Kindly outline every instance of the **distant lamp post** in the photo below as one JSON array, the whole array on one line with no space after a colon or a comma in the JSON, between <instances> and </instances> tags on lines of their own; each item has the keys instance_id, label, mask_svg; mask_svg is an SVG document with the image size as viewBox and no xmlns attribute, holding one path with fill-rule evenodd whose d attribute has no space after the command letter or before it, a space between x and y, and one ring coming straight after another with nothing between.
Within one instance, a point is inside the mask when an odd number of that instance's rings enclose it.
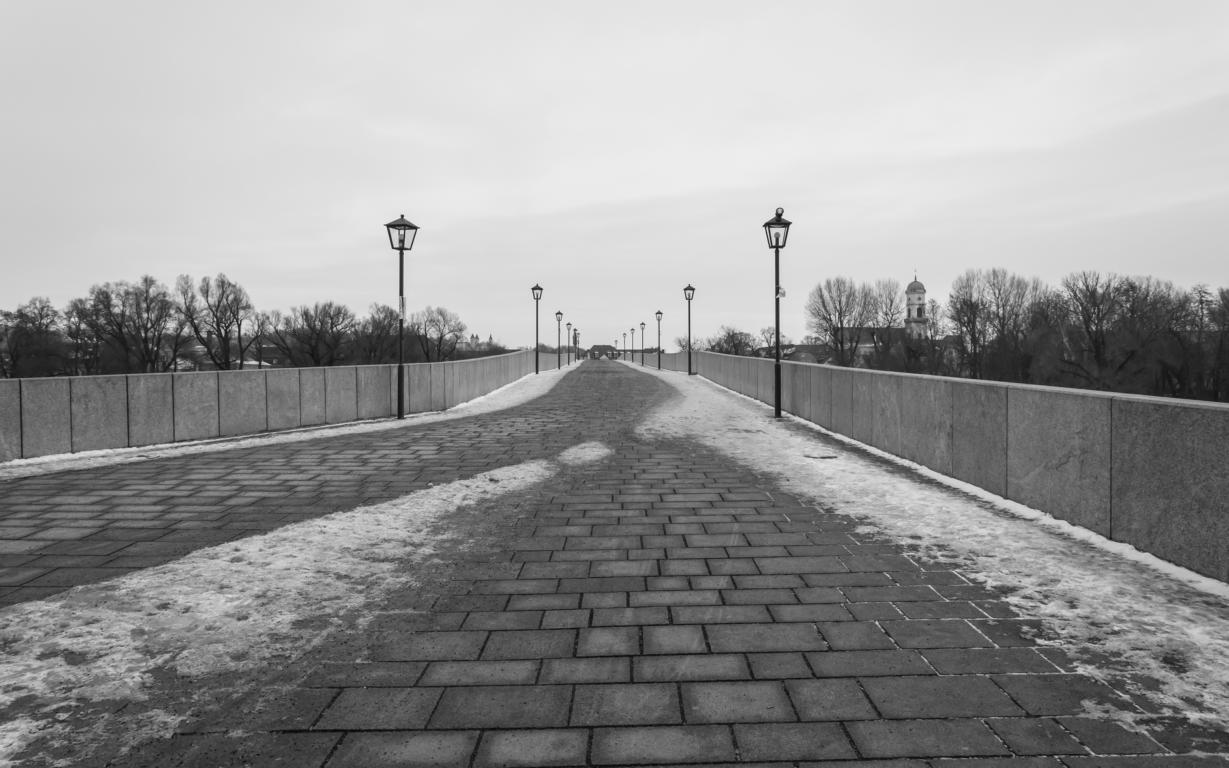
<instances>
[{"instance_id":1,"label":"distant lamp post","mask_svg":"<svg viewBox=\"0 0 1229 768\"><path fill-rule=\"evenodd\" d=\"M555 314L557 322L557 369L562 367L561 327L561 323L563 315L562 311L557 311Z\"/></svg>"},{"instance_id":2,"label":"distant lamp post","mask_svg":"<svg viewBox=\"0 0 1229 768\"><path fill-rule=\"evenodd\" d=\"M627 333L623 331L622 336L623 343L622 344L623 352L620 358L625 358L627 355Z\"/></svg>"},{"instance_id":3,"label":"distant lamp post","mask_svg":"<svg viewBox=\"0 0 1229 768\"><path fill-rule=\"evenodd\" d=\"M640 323L642 344L641 347L641 360L642 368L645 364L645 348L647 345L647 338L645 334L646 325L645 321Z\"/></svg>"},{"instance_id":4,"label":"distant lamp post","mask_svg":"<svg viewBox=\"0 0 1229 768\"><path fill-rule=\"evenodd\" d=\"M566 325L568 332L566 337L569 343L567 350L567 362L570 366L572 359L572 347L571 343L572 337L572 323L569 321Z\"/></svg>"},{"instance_id":5,"label":"distant lamp post","mask_svg":"<svg viewBox=\"0 0 1229 768\"><path fill-rule=\"evenodd\" d=\"M406 220L402 214L398 219L385 225L388 233L390 246L399 253L399 303L398 308L399 318L397 383L397 419L404 419L405 412L404 331L405 308L404 285L404 252L411 249L419 227Z\"/></svg>"},{"instance_id":6,"label":"distant lamp post","mask_svg":"<svg viewBox=\"0 0 1229 768\"><path fill-rule=\"evenodd\" d=\"M791 222L783 218L783 208L777 208L775 216L763 225L769 247L774 250L775 277L775 323L774 327L775 337L774 392L774 414L776 418L781 418L781 378L780 323L780 300L782 291L780 277L779 256L781 248L785 247Z\"/></svg>"},{"instance_id":7,"label":"distant lamp post","mask_svg":"<svg viewBox=\"0 0 1229 768\"><path fill-rule=\"evenodd\" d=\"M535 359L535 374L540 373L539 366L539 303L544 289L537 283L530 289L535 303L535 343L534 347Z\"/></svg>"},{"instance_id":8,"label":"distant lamp post","mask_svg":"<svg viewBox=\"0 0 1229 768\"><path fill-rule=\"evenodd\" d=\"M688 284L684 289L684 296L687 303L687 326L688 330L687 335L688 375L694 375L692 360L692 341L691 318L691 304L696 290L692 285Z\"/></svg>"},{"instance_id":9,"label":"distant lamp post","mask_svg":"<svg viewBox=\"0 0 1229 768\"><path fill-rule=\"evenodd\" d=\"M631 338L630 361L634 363L635 345L635 327L633 326L630 330Z\"/></svg>"},{"instance_id":10,"label":"distant lamp post","mask_svg":"<svg viewBox=\"0 0 1229 768\"><path fill-rule=\"evenodd\" d=\"M663 316L663 312L659 309L655 315L657 323L657 369L661 371L661 358L662 354L661 341L661 323Z\"/></svg>"}]
</instances>

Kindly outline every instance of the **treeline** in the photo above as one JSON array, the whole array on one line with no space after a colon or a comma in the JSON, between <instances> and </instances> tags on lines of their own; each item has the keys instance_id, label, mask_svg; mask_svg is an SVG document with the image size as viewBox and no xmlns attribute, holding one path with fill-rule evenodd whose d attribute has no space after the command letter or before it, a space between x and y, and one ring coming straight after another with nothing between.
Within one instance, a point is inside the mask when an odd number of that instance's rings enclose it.
<instances>
[{"instance_id":1,"label":"treeline","mask_svg":"<svg viewBox=\"0 0 1229 768\"><path fill-rule=\"evenodd\" d=\"M983 379L1210 400L1229 400L1229 289L1214 290L1202 284L1186 290L1161 279L1081 271L1066 276L1057 287L1001 269L969 270L955 280L945 303L928 300L924 322L915 325L920 334L906 333L906 297L895 280L864 284L840 277L828 279L813 288L805 308L812 341L826 345L828 363Z\"/></svg>"},{"instance_id":2,"label":"treeline","mask_svg":"<svg viewBox=\"0 0 1229 768\"><path fill-rule=\"evenodd\" d=\"M221 274L196 280L184 274L172 288L147 275L134 282L116 282L93 286L87 294L58 309L47 298L37 297L11 311L0 311L0 377L26 377L279 366L321 366L396 362L398 358L398 313L393 307L374 303L362 318L344 305L328 301L267 312L257 310L244 287ZM456 314L442 307L428 307L407 317L405 332L405 361L434 361L498 353L506 350L492 343L476 344L465 338L466 326Z\"/></svg>"}]
</instances>

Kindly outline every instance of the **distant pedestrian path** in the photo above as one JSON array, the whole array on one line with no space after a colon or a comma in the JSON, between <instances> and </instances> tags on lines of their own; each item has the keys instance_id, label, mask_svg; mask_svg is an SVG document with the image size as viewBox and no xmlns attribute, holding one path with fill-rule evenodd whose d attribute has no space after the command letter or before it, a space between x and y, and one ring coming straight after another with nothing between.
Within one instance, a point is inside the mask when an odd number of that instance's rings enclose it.
<instances>
[{"instance_id":1,"label":"distant pedestrian path","mask_svg":"<svg viewBox=\"0 0 1229 768\"><path fill-rule=\"evenodd\" d=\"M840 441L697 378L595 360L518 386L556 385L540 397L507 409L278 444L258 445L0 481L7 608L1 612L0 756L42 766L70 754L81 764L123 766L467 766L829 765L862 761L899 768L1178 768L1227 765L1229 743L1229 592L1191 574L1166 575L1147 561L1028 514Z\"/></svg>"}]
</instances>

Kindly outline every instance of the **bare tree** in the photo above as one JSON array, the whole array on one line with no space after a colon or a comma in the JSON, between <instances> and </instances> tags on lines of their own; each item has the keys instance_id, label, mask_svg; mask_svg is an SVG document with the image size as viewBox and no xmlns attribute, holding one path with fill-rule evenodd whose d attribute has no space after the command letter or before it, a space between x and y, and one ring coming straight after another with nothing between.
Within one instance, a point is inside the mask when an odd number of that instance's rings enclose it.
<instances>
[{"instance_id":1,"label":"bare tree","mask_svg":"<svg viewBox=\"0 0 1229 768\"><path fill-rule=\"evenodd\" d=\"M448 359L453 356L458 342L465 336L466 326L457 315L443 307L436 308L429 306L423 310L413 314L411 323L415 330L415 335L426 359L430 361L440 361Z\"/></svg>"},{"instance_id":2,"label":"bare tree","mask_svg":"<svg viewBox=\"0 0 1229 768\"><path fill-rule=\"evenodd\" d=\"M1046 289L1039 279L1027 279L1001 268L995 268L984 274L985 293L988 306L989 353L986 362L986 371L991 378L1013 381L1025 381L1028 377L1028 359L1023 347L1028 329L1031 307Z\"/></svg>"},{"instance_id":3,"label":"bare tree","mask_svg":"<svg viewBox=\"0 0 1229 768\"><path fill-rule=\"evenodd\" d=\"M1123 279L1113 274L1105 275L1095 271L1081 271L1063 278L1062 286L1074 326L1074 352L1063 360L1069 371L1074 374L1083 386L1098 389L1107 389L1111 378L1110 335L1123 310Z\"/></svg>"},{"instance_id":4,"label":"bare tree","mask_svg":"<svg viewBox=\"0 0 1229 768\"><path fill-rule=\"evenodd\" d=\"M894 279L880 279L875 282L868 292L870 304L869 311L873 328L872 338L875 354L881 367L886 361L895 339L900 335L894 333L903 326L904 314L904 296L898 281Z\"/></svg>"},{"instance_id":5,"label":"bare tree","mask_svg":"<svg viewBox=\"0 0 1229 768\"><path fill-rule=\"evenodd\" d=\"M5 375L13 377L48 376L61 372L63 365L63 341L60 332L61 315L46 297L35 297L14 311L1 313L0 328L3 333L3 345L7 352L7 361L4 365Z\"/></svg>"},{"instance_id":6,"label":"bare tree","mask_svg":"<svg viewBox=\"0 0 1229 768\"><path fill-rule=\"evenodd\" d=\"M389 306L380 304L371 304L368 316L357 322L355 333L355 350L357 359L370 363L382 363L395 362L398 358L397 353L399 316L397 310Z\"/></svg>"},{"instance_id":7,"label":"bare tree","mask_svg":"<svg viewBox=\"0 0 1229 768\"><path fill-rule=\"evenodd\" d=\"M293 307L286 316L276 311L270 316L272 326L268 340L293 366L329 366L339 364L344 361L347 342L355 324L355 316L349 308L330 301L307 306Z\"/></svg>"},{"instance_id":8,"label":"bare tree","mask_svg":"<svg viewBox=\"0 0 1229 768\"><path fill-rule=\"evenodd\" d=\"M990 329L990 301L984 273L977 270L968 270L954 281L947 308L949 318L953 324L957 340L957 349L963 374L972 378L982 378L984 353Z\"/></svg>"},{"instance_id":9,"label":"bare tree","mask_svg":"<svg viewBox=\"0 0 1229 768\"><path fill-rule=\"evenodd\" d=\"M147 372L167 371L173 368L177 357L187 342L186 322L178 310L169 290L150 275L145 275L136 283L108 283L93 287L90 292L88 321L92 331L115 351L126 371Z\"/></svg>"},{"instance_id":10,"label":"bare tree","mask_svg":"<svg viewBox=\"0 0 1229 768\"><path fill-rule=\"evenodd\" d=\"M703 342L703 347L697 342L697 348L702 348L717 353L746 356L751 354L755 348L755 339L751 334L732 327L722 325L716 335Z\"/></svg>"},{"instance_id":11,"label":"bare tree","mask_svg":"<svg viewBox=\"0 0 1229 768\"><path fill-rule=\"evenodd\" d=\"M832 351L832 361L845 367L854 364L861 335L873 317L872 310L871 290L864 284L855 284L852 279L845 277L828 278L811 291L805 309L808 327L828 344Z\"/></svg>"},{"instance_id":12,"label":"bare tree","mask_svg":"<svg viewBox=\"0 0 1229 768\"><path fill-rule=\"evenodd\" d=\"M103 342L94 330L96 324L92 322L92 311L89 300L84 297L71 300L63 313L63 329L67 350L67 367L71 375L82 375L97 374L102 371L102 350Z\"/></svg>"},{"instance_id":13,"label":"bare tree","mask_svg":"<svg viewBox=\"0 0 1229 768\"><path fill-rule=\"evenodd\" d=\"M205 276L197 285L189 275L180 275L176 285L179 302L178 307L196 339L215 368L222 370L242 368L245 355L255 341L254 336L244 340L245 325L250 327L254 321L256 313L246 290L220 272L213 280Z\"/></svg>"}]
</instances>

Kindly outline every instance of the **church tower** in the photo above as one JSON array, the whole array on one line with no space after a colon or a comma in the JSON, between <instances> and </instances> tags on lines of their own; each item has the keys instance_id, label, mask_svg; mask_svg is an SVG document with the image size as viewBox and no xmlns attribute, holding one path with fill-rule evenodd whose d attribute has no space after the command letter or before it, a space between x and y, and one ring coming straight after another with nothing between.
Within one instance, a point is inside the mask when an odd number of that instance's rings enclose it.
<instances>
[{"instance_id":1,"label":"church tower","mask_svg":"<svg viewBox=\"0 0 1229 768\"><path fill-rule=\"evenodd\" d=\"M926 313L926 290L923 284L918 281L915 273L914 280L906 287L906 331L908 339L920 339L925 337L927 320Z\"/></svg>"}]
</instances>

